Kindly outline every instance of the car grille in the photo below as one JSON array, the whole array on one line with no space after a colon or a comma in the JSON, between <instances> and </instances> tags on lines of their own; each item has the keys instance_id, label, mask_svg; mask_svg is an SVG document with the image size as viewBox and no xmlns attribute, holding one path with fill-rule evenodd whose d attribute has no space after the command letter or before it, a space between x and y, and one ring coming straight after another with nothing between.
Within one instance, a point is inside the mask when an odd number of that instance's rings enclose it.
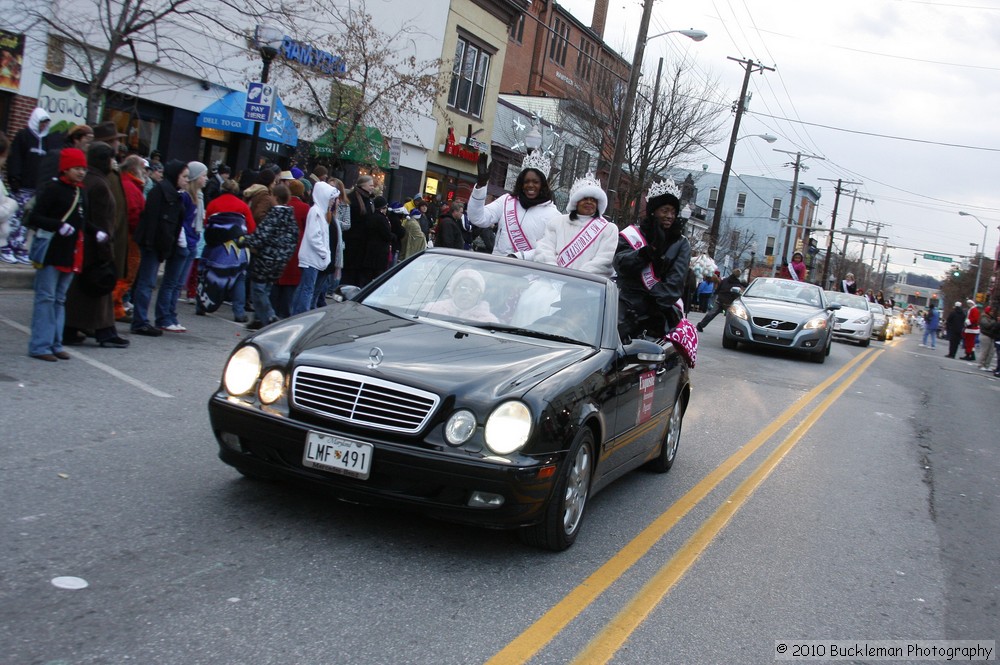
<instances>
[{"instance_id":1,"label":"car grille","mask_svg":"<svg viewBox=\"0 0 1000 665\"><path fill-rule=\"evenodd\" d=\"M798 325L794 322L788 321L778 321L776 326L771 324L776 320L764 317L753 317L752 321L755 326L769 330L792 331L796 329Z\"/></svg>"},{"instance_id":2,"label":"car grille","mask_svg":"<svg viewBox=\"0 0 1000 665\"><path fill-rule=\"evenodd\" d=\"M328 369L309 367L299 367L294 372L291 391L292 403L297 407L332 419L382 430L406 433L415 433L421 430L437 406L440 398L435 394L381 379Z\"/></svg>"}]
</instances>

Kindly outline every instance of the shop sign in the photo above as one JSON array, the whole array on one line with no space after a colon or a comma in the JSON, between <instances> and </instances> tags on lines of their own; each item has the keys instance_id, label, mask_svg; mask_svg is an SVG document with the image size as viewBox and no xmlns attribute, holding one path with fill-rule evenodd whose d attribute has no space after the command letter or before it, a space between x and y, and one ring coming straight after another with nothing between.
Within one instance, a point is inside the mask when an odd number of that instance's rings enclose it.
<instances>
[{"instance_id":1,"label":"shop sign","mask_svg":"<svg viewBox=\"0 0 1000 665\"><path fill-rule=\"evenodd\" d=\"M284 36L282 43L281 52L285 60L294 61L326 74L337 76L346 75L346 63L341 56L338 56Z\"/></svg>"},{"instance_id":2,"label":"shop sign","mask_svg":"<svg viewBox=\"0 0 1000 665\"><path fill-rule=\"evenodd\" d=\"M438 151L466 161L477 162L480 154L478 150L471 150L462 146L456 141L454 133L454 128L449 128L447 138L443 148Z\"/></svg>"},{"instance_id":3,"label":"shop sign","mask_svg":"<svg viewBox=\"0 0 1000 665\"><path fill-rule=\"evenodd\" d=\"M24 42L24 35L0 30L0 89L9 90L15 92L19 91L21 73L23 60Z\"/></svg>"},{"instance_id":4,"label":"shop sign","mask_svg":"<svg viewBox=\"0 0 1000 665\"><path fill-rule=\"evenodd\" d=\"M392 137L389 141L389 169L398 169L400 165L402 143L402 139L399 137Z\"/></svg>"},{"instance_id":5,"label":"shop sign","mask_svg":"<svg viewBox=\"0 0 1000 665\"><path fill-rule=\"evenodd\" d=\"M65 86L57 84L49 78L47 74L43 73L37 105L44 109L49 115L51 119L50 133L64 132L74 125L86 124L87 110L87 94L81 91L81 86L71 82ZM102 118L102 113L99 108L97 116Z\"/></svg>"}]
</instances>

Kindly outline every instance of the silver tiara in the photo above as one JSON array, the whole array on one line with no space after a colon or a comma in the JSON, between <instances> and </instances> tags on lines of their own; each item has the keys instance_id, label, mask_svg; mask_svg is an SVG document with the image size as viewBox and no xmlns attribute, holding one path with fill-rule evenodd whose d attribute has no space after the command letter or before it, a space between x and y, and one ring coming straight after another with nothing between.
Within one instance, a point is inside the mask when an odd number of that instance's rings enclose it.
<instances>
[{"instance_id":1,"label":"silver tiara","mask_svg":"<svg viewBox=\"0 0 1000 665\"><path fill-rule=\"evenodd\" d=\"M603 188L601 183L592 172L587 172L584 176L577 179L572 184L569 195L570 200L574 199L574 194L584 189L591 188L603 189Z\"/></svg>"},{"instance_id":2,"label":"silver tiara","mask_svg":"<svg viewBox=\"0 0 1000 665\"><path fill-rule=\"evenodd\" d=\"M647 201L666 194L672 195L680 200L681 192L677 185L671 179L662 181L651 184L646 197Z\"/></svg>"},{"instance_id":3,"label":"silver tiara","mask_svg":"<svg viewBox=\"0 0 1000 665\"><path fill-rule=\"evenodd\" d=\"M535 169L542 173L547 179L551 168L551 158L545 155L540 149L536 149L525 157L522 162L522 171L529 168Z\"/></svg>"}]
</instances>

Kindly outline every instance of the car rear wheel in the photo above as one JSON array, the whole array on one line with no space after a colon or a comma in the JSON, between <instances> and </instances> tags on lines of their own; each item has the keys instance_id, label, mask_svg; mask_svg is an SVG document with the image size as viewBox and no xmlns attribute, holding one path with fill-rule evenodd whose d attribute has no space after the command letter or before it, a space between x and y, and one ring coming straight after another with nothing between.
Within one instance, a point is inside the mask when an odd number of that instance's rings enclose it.
<instances>
[{"instance_id":1,"label":"car rear wheel","mask_svg":"<svg viewBox=\"0 0 1000 665\"><path fill-rule=\"evenodd\" d=\"M552 497L546 506L543 522L521 529L520 536L526 544L554 551L563 551L573 544L579 532L590 490L594 460L594 441L592 431L587 427L583 427L575 439L561 473Z\"/></svg>"},{"instance_id":2,"label":"car rear wheel","mask_svg":"<svg viewBox=\"0 0 1000 665\"><path fill-rule=\"evenodd\" d=\"M674 405L666 432L661 443L660 454L646 465L649 469L658 473L664 473L670 470L674 462L678 450L682 427L684 405L683 398L679 395Z\"/></svg>"}]
</instances>

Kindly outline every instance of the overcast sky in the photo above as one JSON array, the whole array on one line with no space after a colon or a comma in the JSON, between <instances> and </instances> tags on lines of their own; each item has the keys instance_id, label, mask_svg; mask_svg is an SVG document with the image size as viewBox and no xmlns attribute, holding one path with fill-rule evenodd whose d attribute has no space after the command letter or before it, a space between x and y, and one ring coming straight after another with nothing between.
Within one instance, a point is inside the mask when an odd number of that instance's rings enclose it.
<instances>
[{"instance_id":1,"label":"overcast sky","mask_svg":"<svg viewBox=\"0 0 1000 665\"><path fill-rule=\"evenodd\" d=\"M780 137L774 144L751 138L738 143L732 173L792 179L791 156L771 150L778 149L825 157L802 160L810 169L800 175L801 182L822 189L819 217L828 229L834 203L834 184L820 178L860 182L857 196L875 200L873 204L857 201L854 210L855 227L867 220L884 223L890 246L890 271L906 270L940 276L947 264L923 259L923 252L970 256L983 241L983 227L975 219L958 215L959 209L974 214L987 226L986 256L993 258L1000 235L1000 189L996 184L1000 151L1000 0L841 0L835 3L812 0L706 0L691 2L656 1L649 34L688 28L704 29L710 36L698 44L678 34L651 39L646 48L644 69L652 78L659 56L669 65L687 57L694 76L719 80L717 102L727 107L738 97L744 73L743 66L726 58L752 59L777 70L751 76L752 99L741 123L741 135L767 133ZM605 40L631 60L642 11L640 0L611 0ZM683 166L721 172L729 140ZM594 0L563 0L559 2L589 26ZM851 201L842 197L836 228L845 226Z\"/></svg>"}]
</instances>

